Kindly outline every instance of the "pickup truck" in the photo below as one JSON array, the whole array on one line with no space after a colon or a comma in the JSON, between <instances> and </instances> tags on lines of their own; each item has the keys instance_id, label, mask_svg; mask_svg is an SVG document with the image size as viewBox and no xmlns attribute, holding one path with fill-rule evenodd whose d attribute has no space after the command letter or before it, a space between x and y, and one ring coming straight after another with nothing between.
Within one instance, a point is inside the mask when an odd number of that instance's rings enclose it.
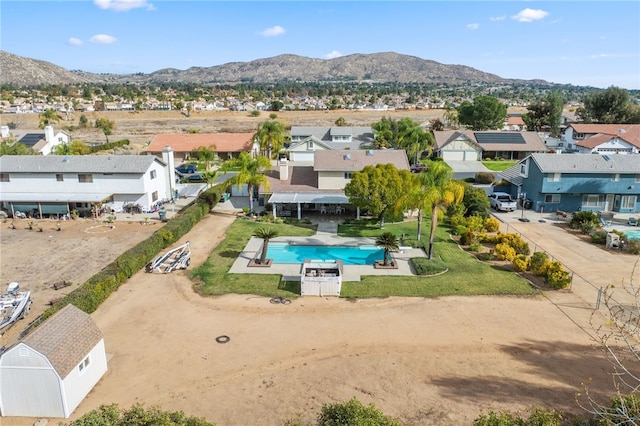
<instances>
[{"instance_id":1,"label":"pickup truck","mask_svg":"<svg viewBox=\"0 0 640 426\"><path fill-rule=\"evenodd\" d=\"M494 192L488 196L491 208L493 208L497 211L515 211L517 207L517 203L508 193L502 192Z\"/></svg>"}]
</instances>

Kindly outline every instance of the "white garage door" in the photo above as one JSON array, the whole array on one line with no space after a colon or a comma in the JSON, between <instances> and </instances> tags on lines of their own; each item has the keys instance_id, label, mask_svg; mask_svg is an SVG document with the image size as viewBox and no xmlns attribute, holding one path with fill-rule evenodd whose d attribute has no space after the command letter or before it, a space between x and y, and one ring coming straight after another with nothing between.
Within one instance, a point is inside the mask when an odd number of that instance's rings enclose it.
<instances>
[{"instance_id":1,"label":"white garage door","mask_svg":"<svg viewBox=\"0 0 640 426\"><path fill-rule=\"evenodd\" d=\"M314 159L314 152L296 152L294 151L290 153L290 157L291 161L313 161Z\"/></svg>"},{"instance_id":2,"label":"white garage door","mask_svg":"<svg viewBox=\"0 0 640 426\"><path fill-rule=\"evenodd\" d=\"M463 151L444 151L443 153L443 157L444 161L464 161L465 159L465 152Z\"/></svg>"}]
</instances>

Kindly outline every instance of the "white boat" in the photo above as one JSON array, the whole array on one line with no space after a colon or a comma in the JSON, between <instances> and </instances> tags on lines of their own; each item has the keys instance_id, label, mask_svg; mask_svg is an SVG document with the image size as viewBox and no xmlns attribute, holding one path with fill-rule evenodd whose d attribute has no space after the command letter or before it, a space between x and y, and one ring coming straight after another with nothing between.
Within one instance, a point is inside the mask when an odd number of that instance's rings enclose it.
<instances>
[{"instance_id":1,"label":"white boat","mask_svg":"<svg viewBox=\"0 0 640 426\"><path fill-rule=\"evenodd\" d=\"M18 282L12 282L8 285L6 293L0 294L0 330L14 323L28 314L32 301L30 295L30 291L20 291Z\"/></svg>"}]
</instances>

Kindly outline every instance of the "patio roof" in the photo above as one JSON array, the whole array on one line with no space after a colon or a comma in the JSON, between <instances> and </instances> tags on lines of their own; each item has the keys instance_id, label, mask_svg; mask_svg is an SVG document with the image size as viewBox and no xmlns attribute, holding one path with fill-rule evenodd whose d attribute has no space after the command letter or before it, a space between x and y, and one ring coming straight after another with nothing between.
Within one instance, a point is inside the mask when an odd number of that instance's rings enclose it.
<instances>
[{"instance_id":1,"label":"patio roof","mask_svg":"<svg viewBox=\"0 0 640 426\"><path fill-rule=\"evenodd\" d=\"M279 203L309 203L332 204L349 204L349 199L344 194L338 193L324 193L320 192L316 193L305 193L289 192L287 193L284 192L280 193L273 193L267 202L272 204Z\"/></svg>"},{"instance_id":2,"label":"patio roof","mask_svg":"<svg viewBox=\"0 0 640 426\"><path fill-rule=\"evenodd\" d=\"M100 202L112 196L112 193L59 193L41 192L43 193L2 193L0 196L0 201L13 202L92 202Z\"/></svg>"}]
</instances>

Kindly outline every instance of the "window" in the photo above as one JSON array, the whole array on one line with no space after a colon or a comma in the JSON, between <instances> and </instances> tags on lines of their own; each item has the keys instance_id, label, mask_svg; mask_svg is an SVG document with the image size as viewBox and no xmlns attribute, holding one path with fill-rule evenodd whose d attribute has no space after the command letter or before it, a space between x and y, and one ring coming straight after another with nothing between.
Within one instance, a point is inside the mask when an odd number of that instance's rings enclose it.
<instances>
[{"instance_id":1,"label":"window","mask_svg":"<svg viewBox=\"0 0 640 426\"><path fill-rule=\"evenodd\" d=\"M583 196L582 207L592 207L594 208L601 207L604 202L604 195L600 194L586 194L584 195Z\"/></svg>"},{"instance_id":2,"label":"window","mask_svg":"<svg viewBox=\"0 0 640 426\"><path fill-rule=\"evenodd\" d=\"M527 177L528 175L528 164L525 162L524 162L520 164L520 175L524 177Z\"/></svg>"},{"instance_id":3,"label":"window","mask_svg":"<svg viewBox=\"0 0 640 426\"><path fill-rule=\"evenodd\" d=\"M314 145L312 141L309 141L308 144L308 149L313 149L314 147Z\"/></svg>"},{"instance_id":4,"label":"window","mask_svg":"<svg viewBox=\"0 0 640 426\"><path fill-rule=\"evenodd\" d=\"M8 173L0 173L0 182L10 182L10 178Z\"/></svg>"},{"instance_id":5,"label":"window","mask_svg":"<svg viewBox=\"0 0 640 426\"><path fill-rule=\"evenodd\" d=\"M640 183L640 174L637 174L635 177L635 181L636 183Z\"/></svg>"},{"instance_id":6,"label":"window","mask_svg":"<svg viewBox=\"0 0 640 426\"><path fill-rule=\"evenodd\" d=\"M615 182L616 182L620 180L620 174L616 173L617 174L612 174L612 178L610 179Z\"/></svg>"},{"instance_id":7,"label":"window","mask_svg":"<svg viewBox=\"0 0 640 426\"><path fill-rule=\"evenodd\" d=\"M546 194L545 197L545 203L559 203L561 199L561 198L560 194Z\"/></svg>"},{"instance_id":8,"label":"window","mask_svg":"<svg viewBox=\"0 0 640 426\"><path fill-rule=\"evenodd\" d=\"M156 177L156 170L151 170L150 173L150 179L155 179Z\"/></svg>"},{"instance_id":9,"label":"window","mask_svg":"<svg viewBox=\"0 0 640 426\"><path fill-rule=\"evenodd\" d=\"M156 191L155 190L152 194L152 201L154 202L158 200L158 192Z\"/></svg>"},{"instance_id":10,"label":"window","mask_svg":"<svg viewBox=\"0 0 640 426\"><path fill-rule=\"evenodd\" d=\"M344 174L344 178L347 179L352 179L352 177L353 173L351 172L345 172Z\"/></svg>"},{"instance_id":11,"label":"window","mask_svg":"<svg viewBox=\"0 0 640 426\"><path fill-rule=\"evenodd\" d=\"M79 365L78 368L79 368L79 372L82 373L90 364L91 363L90 358L88 355Z\"/></svg>"},{"instance_id":12,"label":"window","mask_svg":"<svg viewBox=\"0 0 640 426\"><path fill-rule=\"evenodd\" d=\"M91 183L93 182L93 178L91 174L78 174L78 181L81 183Z\"/></svg>"},{"instance_id":13,"label":"window","mask_svg":"<svg viewBox=\"0 0 640 426\"><path fill-rule=\"evenodd\" d=\"M548 181L551 182L560 182L561 178L561 173L551 173L549 174L548 175Z\"/></svg>"},{"instance_id":14,"label":"window","mask_svg":"<svg viewBox=\"0 0 640 426\"><path fill-rule=\"evenodd\" d=\"M637 200L637 196L633 195L634 196L622 196L621 203L621 208L624 209L635 209L636 204Z\"/></svg>"},{"instance_id":15,"label":"window","mask_svg":"<svg viewBox=\"0 0 640 426\"><path fill-rule=\"evenodd\" d=\"M57 174L56 175L56 181L60 182L64 181L64 179L63 174L59 173Z\"/></svg>"}]
</instances>

